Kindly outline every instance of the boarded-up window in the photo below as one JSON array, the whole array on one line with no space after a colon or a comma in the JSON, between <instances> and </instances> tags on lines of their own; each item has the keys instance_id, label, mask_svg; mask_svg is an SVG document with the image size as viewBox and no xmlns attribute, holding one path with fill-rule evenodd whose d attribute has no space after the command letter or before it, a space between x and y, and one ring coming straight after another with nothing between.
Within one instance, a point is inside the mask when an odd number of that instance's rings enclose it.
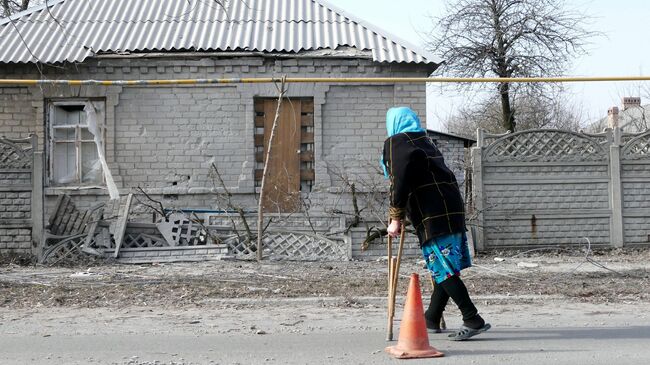
<instances>
[{"instance_id":1,"label":"boarded-up window","mask_svg":"<svg viewBox=\"0 0 650 365\"><path fill-rule=\"evenodd\" d=\"M273 143L266 184L265 197L262 206L266 212L295 212L300 210L300 193L311 191L315 176L314 171L314 159L313 98L291 98L283 100ZM268 143L277 106L277 99L265 98L256 98L254 102L255 108L255 139L256 167L255 176L256 186L260 186L261 182Z\"/></svg>"}]
</instances>

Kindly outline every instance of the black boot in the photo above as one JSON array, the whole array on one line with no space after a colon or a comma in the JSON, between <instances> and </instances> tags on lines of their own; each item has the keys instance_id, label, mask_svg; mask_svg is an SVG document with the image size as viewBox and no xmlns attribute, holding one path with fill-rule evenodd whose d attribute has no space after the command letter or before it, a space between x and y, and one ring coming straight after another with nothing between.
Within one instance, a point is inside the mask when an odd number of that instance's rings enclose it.
<instances>
[{"instance_id":1,"label":"black boot","mask_svg":"<svg viewBox=\"0 0 650 365\"><path fill-rule=\"evenodd\" d=\"M426 324L427 328L433 330L438 333L441 332L441 321L444 310L449 300L449 296L445 290L439 285L435 285L434 290L431 296L431 300L428 308L425 312L425 316Z\"/></svg>"},{"instance_id":2,"label":"black boot","mask_svg":"<svg viewBox=\"0 0 650 365\"><path fill-rule=\"evenodd\" d=\"M485 322L479 314L477 309L474 305L470 298L466 287L460 277L456 276L452 276L441 283L437 285L442 287L449 297L451 297L458 307L462 314L463 320L463 324L467 327L474 329L478 329L484 326Z\"/></svg>"}]
</instances>

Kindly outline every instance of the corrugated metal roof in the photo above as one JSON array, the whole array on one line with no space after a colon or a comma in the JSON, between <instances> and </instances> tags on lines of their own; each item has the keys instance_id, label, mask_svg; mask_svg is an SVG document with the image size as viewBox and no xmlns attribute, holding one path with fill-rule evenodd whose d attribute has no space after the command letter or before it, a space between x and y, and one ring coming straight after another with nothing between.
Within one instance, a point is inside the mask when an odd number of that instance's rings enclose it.
<instances>
[{"instance_id":1,"label":"corrugated metal roof","mask_svg":"<svg viewBox=\"0 0 650 365\"><path fill-rule=\"evenodd\" d=\"M211 0L56 0L0 20L0 63L26 63L39 61L45 63L80 62L98 53L163 51L230 51L295 52L320 49L334 49L343 45L371 51L375 62L437 63L417 48L349 15L321 0L229 0L225 10Z\"/></svg>"}]
</instances>

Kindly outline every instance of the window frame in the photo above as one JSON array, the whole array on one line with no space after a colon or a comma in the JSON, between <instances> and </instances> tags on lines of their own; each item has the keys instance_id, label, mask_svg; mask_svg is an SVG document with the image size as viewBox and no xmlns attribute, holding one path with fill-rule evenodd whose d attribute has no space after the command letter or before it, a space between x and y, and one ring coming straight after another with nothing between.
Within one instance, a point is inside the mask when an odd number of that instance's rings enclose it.
<instances>
[{"instance_id":1,"label":"window frame","mask_svg":"<svg viewBox=\"0 0 650 365\"><path fill-rule=\"evenodd\" d=\"M47 161L48 171L47 176L48 186L57 187L66 187L105 186L106 182L102 172L100 182L83 182L83 145L86 143L92 143L95 148L94 135L92 139L85 139L81 131L85 129L89 133L88 128L83 128L82 124L78 123L74 124L53 124L56 120L55 113L56 107L63 106L80 106L85 107L87 102L101 103L101 120L98 120L98 127L104 153L106 152L106 147L105 138L107 129L105 118L106 102L105 98L65 98L63 99L53 99L47 100L47 109L45 121L45 127L47 138ZM64 143L74 143L75 155L75 180L65 183L56 183L54 174L55 146ZM55 139L55 130L74 130L74 139Z\"/></svg>"}]
</instances>

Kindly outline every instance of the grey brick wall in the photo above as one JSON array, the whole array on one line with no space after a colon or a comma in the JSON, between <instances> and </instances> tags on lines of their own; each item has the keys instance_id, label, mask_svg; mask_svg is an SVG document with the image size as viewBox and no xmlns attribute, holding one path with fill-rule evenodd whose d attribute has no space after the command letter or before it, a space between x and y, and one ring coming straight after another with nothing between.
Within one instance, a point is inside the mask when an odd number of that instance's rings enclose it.
<instances>
[{"instance_id":1,"label":"grey brick wall","mask_svg":"<svg viewBox=\"0 0 650 365\"><path fill-rule=\"evenodd\" d=\"M323 108L323 140L322 144L324 160L328 166L333 186L342 187L341 179L346 178L356 183L357 187L361 192L365 189L362 181L377 185L383 185L379 173L379 160L386 135L385 122L385 114L388 109L395 105L394 86L390 86L332 86L327 94L326 102Z\"/></svg>"},{"instance_id":2,"label":"grey brick wall","mask_svg":"<svg viewBox=\"0 0 650 365\"><path fill-rule=\"evenodd\" d=\"M31 228L0 228L0 254L12 253L19 254L31 254Z\"/></svg>"},{"instance_id":3,"label":"grey brick wall","mask_svg":"<svg viewBox=\"0 0 650 365\"><path fill-rule=\"evenodd\" d=\"M31 218L31 192L4 192L0 191L0 220L18 219L27 220Z\"/></svg>"},{"instance_id":4,"label":"grey brick wall","mask_svg":"<svg viewBox=\"0 0 650 365\"><path fill-rule=\"evenodd\" d=\"M254 196L253 97L276 97L275 86L268 84L185 87L64 87L0 88L4 99L14 105L18 94L23 98L20 108L21 123L15 126L0 122L0 128L11 128L12 133L23 136L30 132L38 132L42 146L45 141L43 133L45 100L53 98L82 97L106 97L107 159L120 189L124 194L135 186L151 189L155 193L165 193L169 203L177 206L212 207L214 203L208 194L213 184L208 178L209 163L216 162L229 189L247 205ZM425 85L350 85L290 84L289 97L315 97L316 168L318 191L326 194L336 177L330 174L326 164L345 170L357 179L380 178L376 170L385 132L385 110L394 105L407 105L419 112L425 125ZM265 77L281 75L322 77L357 76L361 77L400 76L426 76L426 68L412 65L383 65L364 60L303 59L295 60L276 60L252 57L238 59L156 60L96 60L67 69L44 69L44 77L108 79L238 77ZM46 187L46 207L52 207L54 195L65 192L79 196L82 206L84 201L92 202L96 195L105 196L105 191L73 191ZM41 78L31 66L9 65L0 70L1 77ZM331 206L338 198L318 200ZM326 207L314 204L315 209L323 211Z\"/></svg>"},{"instance_id":5,"label":"grey brick wall","mask_svg":"<svg viewBox=\"0 0 650 365\"><path fill-rule=\"evenodd\" d=\"M35 133L42 136L43 126L35 123L35 110L32 104L34 98L28 87L0 87L0 136L4 136L8 138L23 138L27 136L31 133ZM1 76L3 71L0 71Z\"/></svg>"},{"instance_id":6,"label":"grey brick wall","mask_svg":"<svg viewBox=\"0 0 650 365\"><path fill-rule=\"evenodd\" d=\"M219 168L225 182L237 203L252 210L257 208L254 184L253 103L254 97L276 97L277 92L273 84L242 84L166 87L112 87L94 86L0 87L0 133L12 137L23 137L36 132L39 137L39 150L47 143L44 131L47 100L84 97L101 98L106 101L106 152L107 160L121 193L126 194L138 185L145 188L171 208L224 208L215 199L213 185L208 176L210 163L214 162ZM424 84L343 85L339 84L289 84L288 97L314 97L316 186L309 195L313 213L317 214L338 209L348 212L352 211L350 195L337 182L333 169L343 171L354 181L372 182L356 186L361 194L371 186L387 191L387 184L379 173L379 158L385 134L385 112L390 107L400 105L410 106L419 113L425 126L426 97ZM258 57L228 59L107 59L95 60L63 69L44 67L42 76L32 65L4 65L0 70L0 78L106 79L110 80L131 79L214 78L225 77L268 77L286 74L290 77L355 77L428 76L427 67L414 65L380 64L367 60L331 59L266 59ZM46 182L45 196L46 220L52 212L57 194L69 193L81 210L100 200L107 200L107 192L102 189L87 189L79 190L48 187ZM134 217L149 222L152 217L136 204Z\"/></svg>"},{"instance_id":7,"label":"grey brick wall","mask_svg":"<svg viewBox=\"0 0 650 365\"><path fill-rule=\"evenodd\" d=\"M121 93L116 111L116 124L115 161L119 167L124 186L141 186L151 188L173 187L186 189L211 186L207 176L212 161L219 166L227 186L237 186L242 166L249 156L242 149L242 143L246 138L246 117L240 95L234 87L218 87L187 87L127 88Z\"/></svg>"}]
</instances>

